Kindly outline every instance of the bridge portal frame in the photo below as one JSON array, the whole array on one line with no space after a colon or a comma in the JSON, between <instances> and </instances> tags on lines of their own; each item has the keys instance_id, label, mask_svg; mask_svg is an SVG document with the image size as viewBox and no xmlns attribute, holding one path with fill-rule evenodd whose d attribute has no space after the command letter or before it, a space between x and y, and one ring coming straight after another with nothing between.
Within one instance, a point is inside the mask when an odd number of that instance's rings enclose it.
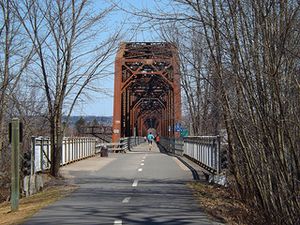
<instances>
[{"instance_id":1,"label":"bridge portal frame","mask_svg":"<svg viewBox=\"0 0 300 225\"><path fill-rule=\"evenodd\" d=\"M156 128L161 136L170 137L179 136L179 132L175 131L175 125L181 122L181 103L180 82L179 61L177 48L174 44L165 42L123 42L120 46L116 56L115 63L114 96L114 108L112 141L118 141L121 137L134 136L144 136L149 126L149 121L155 120Z\"/></svg>"}]
</instances>

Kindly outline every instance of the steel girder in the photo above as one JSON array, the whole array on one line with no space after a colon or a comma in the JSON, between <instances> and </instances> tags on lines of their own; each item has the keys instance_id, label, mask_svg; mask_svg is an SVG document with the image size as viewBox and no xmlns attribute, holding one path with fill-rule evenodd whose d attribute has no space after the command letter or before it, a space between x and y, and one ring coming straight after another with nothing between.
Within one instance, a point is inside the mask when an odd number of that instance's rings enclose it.
<instances>
[{"instance_id":1,"label":"steel girder","mask_svg":"<svg viewBox=\"0 0 300 225\"><path fill-rule=\"evenodd\" d=\"M148 129L153 128L163 136L173 137L177 134L174 129L175 123L180 123L181 117L181 103L179 66L177 49L172 43L162 42L131 42L129 43L121 43L116 57L115 64L114 104L113 127L112 139L117 142L120 137L134 136L135 135L142 136L146 135Z\"/></svg>"}]
</instances>

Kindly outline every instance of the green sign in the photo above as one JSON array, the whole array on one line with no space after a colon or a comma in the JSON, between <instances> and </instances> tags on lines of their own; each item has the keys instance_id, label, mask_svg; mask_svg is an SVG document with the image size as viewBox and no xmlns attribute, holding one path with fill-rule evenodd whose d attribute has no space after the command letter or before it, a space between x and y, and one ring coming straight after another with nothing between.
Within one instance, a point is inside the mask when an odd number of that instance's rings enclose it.
<instances>
[{"instance_id":1,"label":"green sign","mask_svg":"<svg viewBox=\"0 0 300 225\"><path fill-rule=\"evenodd\" d=\"M183 137L187 137L189 134L188 130L186 129L184 129L180 131L180 136Z\"/></svg>"}]
</instances>

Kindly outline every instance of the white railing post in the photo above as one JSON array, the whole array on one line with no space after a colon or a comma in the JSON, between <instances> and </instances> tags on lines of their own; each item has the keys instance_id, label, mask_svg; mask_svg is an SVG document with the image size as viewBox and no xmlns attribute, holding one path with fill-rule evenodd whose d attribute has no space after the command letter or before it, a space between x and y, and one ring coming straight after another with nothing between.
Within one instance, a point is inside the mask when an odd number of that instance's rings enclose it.
<instances>
[{"instance_id":1,"label":"white railing post","mask_svg":"<svg viewBox=\"0 0 300 225\"><path fill-rule=\"evenodd\" d=\"M40 155L40 159L41 171L43 171L43 151L44 147L43 149L44 145L44 140L42 137L41 142Z\"/></svg>"},{"instance_id":2,"label":"white railing post","mask_svg":"<svg viewBox=\"0 0 300 225\"><path fill-rule=\"evenodd\" d=\"M36 143L36 139L33 135L33 137L31 137L31 144L32 142L31 151L31 175L32 177L35 173L35 153Z\"/></svg>"}]
</instances>

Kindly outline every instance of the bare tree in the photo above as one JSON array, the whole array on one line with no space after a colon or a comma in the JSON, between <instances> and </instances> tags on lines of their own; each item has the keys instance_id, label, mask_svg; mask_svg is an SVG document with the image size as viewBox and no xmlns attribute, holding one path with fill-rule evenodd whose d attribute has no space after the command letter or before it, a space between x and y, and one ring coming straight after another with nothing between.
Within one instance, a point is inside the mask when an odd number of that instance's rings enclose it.
<instances>
[{"instance_id":1,"label":"bare tree","mask_svg":"<svg viewBox=\"0 0 300 225\"><path fill-rule=\"evenodd\" d=\"M214 121L212 125L213 130L218 130L221 122L225 125L228 135L229 148L230 170L235 182L232 186L245 201L261 212L267 221L274 224L299 224L300 207L299 202L300 175L299 116L299 98L300 94L299 83L299 33L299 1L238 0L234 1L200 0L177 0L168 2L174 11L165 13L163 9L159 9L154 12L144 11L137 11L132 14L142 17L153 26L161 27L165 37L175 41L180 46L186 46L190 39L188 51L184 48L180 48L182 55L183 86L190 104L192 120L197 120L196 107L195 101L206 102L202 99L211 100L211 116ZM201 62L201 58L205 59L207 80L211 86L208 95L202 95L202 89L198 89L197 80L205 77L195 62ZM186 30L181 34L175 30L182 27ZM198 77L191 83L191 76ZM165 29L170 23L173 29ZM206 46L203 51L199 51L202 45ZM201 54L197 61L197 53ZM206 40L204 45L201 40Z\"/></svg>"},{"instance_id":2,"label":"bare tree","mask_svg":"<svg viewBox=\"0 0 300 225\"><path fill-rule=\"evenodd\" d=\"M196 23L192 23L190 27L176 25L176 23L172 23L165 25L164 23L161 27L161 35L164 40L170 42L175 43L178 49L180 61L181 75L181 86L185 95L184 101L186 101L187 112L192 130L190 131L195 135L211 135L216 133L216 128L212 127L215 122L212 112L214 102L211 100L214 87L210 79L212 75L212 67L210 57L204 52L207 46L205 40L201 34Z\"/></svg>"},{"instance_id":3,"label":"bare tree","mask_svg":"<svg viewBox=\"0 0 300 225\"><path fill-rule=\"evenodd\" d=\"M293 83L299 67L299 59L289 52L299 51L299 32L296 28L299 23L299 3L295 2L269 1L227 1L179 1L194 10L196 17L193 18L199 21L208 45L216 76L211 82L220 89L221 95L215 95L214 98L219 98L222 104L224 120L229 136L229 145L231 164L231 170L234 175L238 190L242 197L255 206L262 209L266 218L272 217L272 221L277 224L294 224L299 222L298 217L300 209L296 190L299 189L299 151L294 151L299 148L299 126L291 126L290 121L298 121L298 116L292 112L298 112L299 108L294 101L299 101L299 91Z\"/></svg>"},{"instance_id":4,"label":"bare tree","mask_svg":"<svg viewBox=\"0 0 300 225\"><path fill-rule=\"evenodd\" d=\"M3 149L3 144L5 140L5 136L7 128L4 121L12 116L7 113L8 104L13 100L11 98L17 87L22 75L25 71L29 64L30 60L33 56L34 52L31 44L27 42L22 33L22 22L18 18L15 13L13 9L13 5L18 5L18 1L8 0L0 1L0 25L0 45L1 49L0 54L0 122L0 151L4 150Z\"/></svg>"},{"instance_id":5,"label":"bare tree","mask_svg":"<svg viewBox=\"0 0 300 225\"><path fill-rule=\"evenodd\" d=\"M51 175L58 176L61 157L64 128L62 125L62 118L63 114L70 116L73 108L77 101L87 90L91 90L93 82L97 79L106 75L105 70L108 65L108 60L116 47L120 33L117 28L107 39L101 35L106 32L105 20L114 8L110 6L100 7L99 12L93 11L91 1L85 0L64 0L52 1L22 0L22 7L16 8L19 16L24 21L23 26L27 32L27 34L33 44L36 55L35 62L35 66L32 71L36 81L43 88L47 103L48 109L48 117L50 125L51 152Z\"/></svg>"}]
</instances>

